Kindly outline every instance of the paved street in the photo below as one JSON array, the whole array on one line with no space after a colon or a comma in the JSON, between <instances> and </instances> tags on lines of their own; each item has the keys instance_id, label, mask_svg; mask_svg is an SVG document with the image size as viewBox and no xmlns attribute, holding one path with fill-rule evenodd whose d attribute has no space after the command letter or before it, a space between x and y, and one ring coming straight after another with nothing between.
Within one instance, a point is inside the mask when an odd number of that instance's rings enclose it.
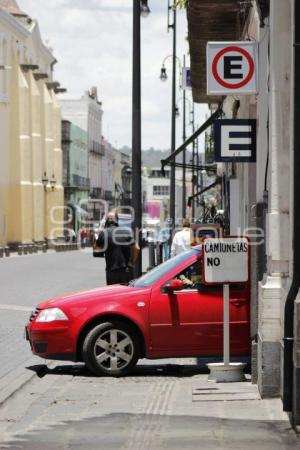
<instances>
[{"instance_id":1,"label":"paved street","mask_svg":"<svg viewBox=\"0 0 300 450\"><path fill-rule=\"evenodd\" d=\"M30 255L20 257L16 256L0 259L1 287L0 286L1 304L5 304L32 307L44 299L67 292L92 288L105 284L104 258L93 258L91 254L91 249L80 251L72 251L59 253L51 252L46 254Z\"/></svg>"},{"instance_id":2,"label":"paved street","mask_svg":"<svg viewBox=\"0 0 300 450\"><path fill-rule=\"evenodd\" d=\"M46 254L40 253L36 255L18 256L14 256L0 259L0 274L1 278L0 295L0 306L2 310L5 304L32 307L43 300L53 296L60 295L64 293L94 288L105 285L105 263L104 258L93 258L91 252L91 248L79 251L72 251L59 253L49 252ZM146 270L148 263L148 248L143 249L143 270Z\"/></svg>"},{"instance_id":3,"label":"paved street","mask_svg":"<svg viewBox=\"0 0 300 450\"><path fill-rule=\"evenodd\" d=\"M87 249L82 251L57 253L51 252L44 254L21 256L14 255L9 258L0 259L0 312L1 316L0 339L0 397L0 403L13 392L17 383L15 379L17 373L20 380L25 381L32 375L25 367L36 362L40 363L41 359L32 356L28 344L24 338L24 326L28 319L31 310L41 301L64 293L93 288L105 285L105 262L103 258L92 258L91 249ZM147 266L147 250L144 249L144 266Z\"/></svg>"},{"instance_id":4,"label":"paved street","mask_svg":"<svg viewBox=\"0 0 300 450\"><path fill-rule=\"evenodd\" d=\"M90 250L85 251L31 255L20 257L16 256L0 259L1 284L0 289L0 311L1 315L0 340L0 381L2 388L7 387L12 382L14 370L19 369L21 375L26 365L40 359L32 357L28 344L24 339L24 326L28 319L30 312L36 304L45 299L68 292L96 287L105 284L104 260L99 258L92 258Z\"/></svg>"}]
</instances>

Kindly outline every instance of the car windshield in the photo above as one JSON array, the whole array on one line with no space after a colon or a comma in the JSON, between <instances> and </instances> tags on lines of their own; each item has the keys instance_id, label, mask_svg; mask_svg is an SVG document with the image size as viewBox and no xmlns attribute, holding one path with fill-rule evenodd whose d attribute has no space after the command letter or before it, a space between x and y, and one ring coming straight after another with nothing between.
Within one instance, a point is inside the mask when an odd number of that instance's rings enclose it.
<instances>
[{"instance_id":1,"label":"car windshield","mask_svg":"<svg viewBox=\"0 0 300 450\"><path fill-rule=\"evenodd\" d=\"M195 249L191 249L172 258L157 266L147 273L141 277L131 282L130 285L136 287L147 287L153 284L158 281L165 276L168 272L172 270L182 263L190 258L191 256L199 254L199 250Z\"/></svg>"}]
</instances>

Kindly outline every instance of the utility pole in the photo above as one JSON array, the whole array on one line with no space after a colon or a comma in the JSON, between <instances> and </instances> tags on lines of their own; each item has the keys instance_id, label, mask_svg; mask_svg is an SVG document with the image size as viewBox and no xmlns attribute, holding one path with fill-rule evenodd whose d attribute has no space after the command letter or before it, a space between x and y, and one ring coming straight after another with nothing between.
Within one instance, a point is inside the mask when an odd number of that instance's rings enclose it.
<instances>
[{"instance_id":1,"label":"utility pole","mask_svg":"<svg viewBox=\"0 0 300 450\"><path fill-rule=\"evenodd\" d=\"M142 230L142 178L141 169L142 165L141 150L141 24L140 19L141 15L146 18L150 14L150 9L148 5L148 0L133 0L133 48L132 83L132 206L134 213L133 228L135 233L135 237L138 243L140 248L142 248ZM135 267L135 277L139 277L142 273L142 252L140 252Z\"/></svg>"},{"instance_id":2,"label":"utility pole","mask_svg":"<svg viewBox=\"0 0 300 450\"><path fill-rule=\"evenodd\" d=\"M192 220L196 219L195 218L195 197L194 197L196 192L195 179L195 140L193 140L192 147L192 194L193 198L192 205ZM192 131L193 135L195 131L195 125L194 108L194 104L193 102L192 111Z\"/></svg>"},{"instance_id":3,"label":"utility pole","mask_svg":"<svg viewBox=\"0 0 300 450\"><path fill-rule=\"evenodd\" d=\"M201 186L201 182L200 180L201 175L201 171L199 171L200 162L199 147L199 142L198 137L195 142L196 156L196 172L197 190L199 185ZM199 197L197 197L197 206L199 206ZM198 126L196 123L196 128L197 130ZM200 178L199 176L200 173Z\"/></svg>"},{"instance_id":4,"label":"utility pole","mask_svg":"<svg viewBox=\"0 0 300 450\"><path fill-rule=\"evenodd\" d=\"M186 166L185 168L186 162L186 149L184 148L182 156L182 162L183 166L182 171L182 218L185 218L186 214ZM185 142L186 138L186 86L183 86L183 143ZM183 74L185 74L186 63L185 54L183 57Z\"/></svg>"},{"instance_id":5,"label":"utility pole","mask_svg":"<svg viewBox=\"0 0 300 450\"><path fill-rule=\"evenodd\" d=\"M175 112L176 104L176 13L177 15L175 6L171 7L169 2L169 9L168 13L170 14L170 10L173 10L173 23L168 25L168 28L173 28L173 42L172 65L172 105L171 128L171 155L176 149L176 116ZM175 206L176 202L175 177L175 157L171 164L170 177L170 209L171 231L171 236L175 227Z\"/></svg>"},{"instance_id":6,"label":"utility pole","mask_svg":"<svg viewBox=\"0 0 300 450\"><path fill-rule=\"evenodd\" d=\"M141 61L140 38L140 23L141 5L140 0L133 0L133 47L132 90L132 206L134 213L133 227L135 232L139 231L136 237L141 249L141 237L142 201L141 164L141 83ZM142 270L142 256L141 251L135 266L135 277L141 276Z\"/></svg>"}]
</instances>

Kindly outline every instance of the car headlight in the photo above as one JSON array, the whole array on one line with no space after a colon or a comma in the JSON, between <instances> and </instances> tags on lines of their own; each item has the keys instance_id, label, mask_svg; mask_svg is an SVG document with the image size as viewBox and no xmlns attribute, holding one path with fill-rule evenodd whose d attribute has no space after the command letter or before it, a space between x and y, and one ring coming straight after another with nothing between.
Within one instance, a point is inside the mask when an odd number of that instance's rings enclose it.
<instances>
[{"instance_id":1,"label":"car headlight","mask_svg":"<svg viewBox=\"0 0 300 450\"><path fill-rule=\"evenodd\" d=\"M61 309L57 308L48 308L50 309L45 309L41 311L36 320L36 322L43 322L62 321L68 320L68 318Z\"/></svg>"}]
</instances>

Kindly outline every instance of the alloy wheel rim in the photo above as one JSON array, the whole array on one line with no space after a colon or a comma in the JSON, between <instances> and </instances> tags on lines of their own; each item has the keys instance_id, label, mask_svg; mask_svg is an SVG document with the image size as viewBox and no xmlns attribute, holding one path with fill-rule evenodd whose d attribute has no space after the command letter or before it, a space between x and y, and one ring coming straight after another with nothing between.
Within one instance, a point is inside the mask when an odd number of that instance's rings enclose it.
<instances>
[{"instance_id":1,"label":"alloy wheel rim","mask_svg":"<svg viewBox=\"0 0 300 450\"><path fill-rule=\"evenodd\" d=\"M131 337L124 331L117 329L111 329L100 334L97 339L94 346L94 355L97 365L107 371L113 371L123 369L131 362L134 352L134 346Z\"/></svg>"}]
</instances>

